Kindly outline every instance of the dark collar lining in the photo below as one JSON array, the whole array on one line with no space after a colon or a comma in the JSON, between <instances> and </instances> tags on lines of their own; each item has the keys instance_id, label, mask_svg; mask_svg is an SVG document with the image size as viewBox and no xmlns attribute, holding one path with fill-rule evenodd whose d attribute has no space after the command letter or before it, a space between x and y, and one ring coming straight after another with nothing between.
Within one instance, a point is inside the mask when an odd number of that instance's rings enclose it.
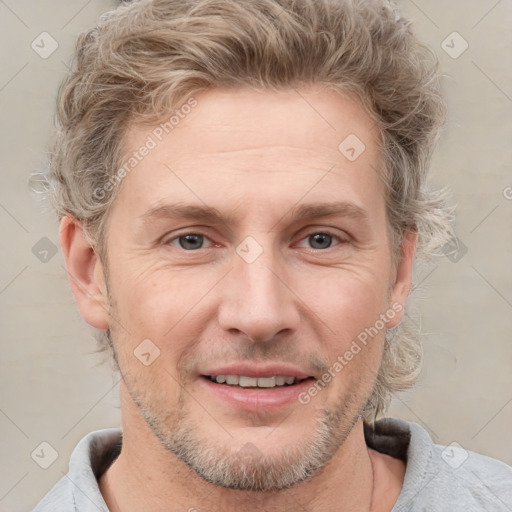
<instances>
[{"instance_id":1,"label":"dark collar lining","mask_svg":"<svg viewBox=\"0 0 512 512\"><path fill-rule=\"evenodd\" d=\"M411 437L411 433L408 428L404 428L404 424L392 418L383 418L371 424L364 423L364 433L367 446L379 452L407 462L407 453Z\"/></svg>"},{"instance_id":2,"label":"dark collar lining","mask_svg":"<svg viewBox=\"0 0 512 512\"><path fill-rule=\"evenodd\" d=\"M91 444L90 456L91 458L91 467L95 476L98 481L103 474L119 455L121 451L122 441L122 434L117 442L110 444L103 444L99 446L94 443Z\"/></svg>"}]
</instances>

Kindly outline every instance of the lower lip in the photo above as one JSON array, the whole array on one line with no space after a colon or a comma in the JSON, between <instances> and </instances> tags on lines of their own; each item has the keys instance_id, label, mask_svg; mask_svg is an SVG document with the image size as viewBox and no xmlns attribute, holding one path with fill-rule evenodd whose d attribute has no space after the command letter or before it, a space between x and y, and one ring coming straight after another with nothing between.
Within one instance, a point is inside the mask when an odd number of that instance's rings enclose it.
<instances>
[{"instance_id":1,"label":"lower lip","mask_svg":"<svg viewBox=\"0 0 512 512\"><path fill-rule=\"evenodd\" d=\"M294 403L298 403L298 395L310 387L314 379L312 378L305 379L297 384L271 388L246 388L217 383L212 381L206 377L200 377L201 385L205 387L207 391L223 401L240 410L248 412L273 412L278 411Z\"/></svg>"}]
</instances>

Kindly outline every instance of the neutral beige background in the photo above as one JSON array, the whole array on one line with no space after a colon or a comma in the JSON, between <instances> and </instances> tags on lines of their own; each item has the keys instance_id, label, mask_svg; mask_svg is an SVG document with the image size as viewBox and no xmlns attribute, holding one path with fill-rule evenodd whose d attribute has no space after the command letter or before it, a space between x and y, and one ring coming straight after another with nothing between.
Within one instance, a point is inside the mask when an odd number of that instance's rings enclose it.
<instances>
[{"instance_id":1,"label":"neutral beige background","mask_svg":"<svg viewBox=\"0 0 512 512\"><path fill-rule=\"evenodd\" d=\"M454 441L464 447L512 463L512 269L512 201L504 191L512 192L512 127L511 32L512 2L491 0L450 1L400 0L404 11L414 19L417 30L439 57L444 72L450 119L433 164L433 183L450 185L458 210L456 232L468 252L456 263L444 257L418 271L425 343L425 363L421 381L414 391L403 394L394 401L390 414L418 422L428 429L436 443L449 444ZM64 75L77 33L94 24L99 14L114 6L113 0L0 0L0 37L2 60L0 79L2 182L0 190L1 253L0 284L1 324L0 421L0 511L28 511L66 471L71 451L81 437L94 429L119 425L118 385L107 364L92 352L96 345L76 309L67 282L60 250L44 264L32 251L35 244L57 244L57 225L53 215L42 213L41 205L28 193L27 176L42 164L58 85ZM30 454L45 440L60 454L46 471L36 464ZM45 30L58 42L58 49L45 60L31 48L31 42ZM470 44L467 50L455 60L440 45L455 30ZM457 52L463 40L452 35L446 42Z\"/></svg>"}]
</instances>

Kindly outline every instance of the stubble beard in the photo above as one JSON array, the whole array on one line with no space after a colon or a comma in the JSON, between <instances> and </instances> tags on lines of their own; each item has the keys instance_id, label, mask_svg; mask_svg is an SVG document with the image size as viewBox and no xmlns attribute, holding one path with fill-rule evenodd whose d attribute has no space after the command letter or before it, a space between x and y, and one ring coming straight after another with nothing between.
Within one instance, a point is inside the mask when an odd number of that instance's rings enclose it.
<instances>
[{"instance_id":1,"label":"stubble beard","mask_svg":"<svg viewBox=\"0 0 512 512\"><path fill-rule=\"evenodd\" d=\"M116 345L114 333L115 329L108 333L116 368L120 371L128 393L151 431L165 449L185 464L189 469L209 483L228 489L243 491L270 492L288 489L320 473L342 446L362 415L375 383L376 375L373 375L373 385L367 386L357 378L357 370L352 374L345 391L334 406L323 406L315 419L313 430L309 436L291 441L289 446L283 446L280 452L272 448L271 455L266 455L248 440L242 448L234 450L225 445L216 445L206 434L202 434L187 410L185 385L180 386L177 406L172 411L165 407L165 395L158 400L139 385L136 378L131 378L130 372L124 372L119 364L120 360ZM116 311L116 303L108 292L110 311ZM293 412L277 429L286 428L287 421L294 417ZM208 420L215 421L212 416L207 414ZM226 433L226 441L230 443L230 436ZM301 409L298 413L302 418L304 413Z\"/></svg>"},{"instance_id":2,"label":"stubble beard","mask_svg":"<svg viewBox=\"0 0 512 512\"><path fill-rule=\"evenodd\" d=\"M234 449L229 447L229 443L233 444L233 438L226 434L226 444L215 443L207 434L203 434L191 417L185 403L186 392L181 387L177 407L172 411L164 411L162 407L156 407L154 401L144 393L140 393L124 379L127 389L133 401L152 432L164 448L184 463L188 468L207 482L228 489L265 492L276 491L287 489L318 474L331 460L336 453L340 449L361 416L366 400L356 392L347 393L332 407L323 406L318 414L311 434L278 449L269 450L269 454L264 454L264 447L258 448L248 440L241 448ZM287 428L287 422L296 416L292 413L277 429ZM211 422L216 421L210 416L206 416ZM304 413L298 410L302 419Z\"/></svg>"}]
</instances>

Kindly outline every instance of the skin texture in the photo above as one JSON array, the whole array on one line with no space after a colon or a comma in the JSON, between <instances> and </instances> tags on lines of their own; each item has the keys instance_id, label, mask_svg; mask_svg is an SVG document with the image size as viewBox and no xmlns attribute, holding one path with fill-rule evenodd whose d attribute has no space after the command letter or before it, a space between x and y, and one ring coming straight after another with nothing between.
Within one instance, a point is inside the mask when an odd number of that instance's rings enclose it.
<instances>
[{"instance_id":1,"label":"skin texture","mask_svg":"<svg viewBox=\"0 0 512 512\"><path fill-rule=\"evenodd\" d=\"M382 356L384 328L306 405L297 401L276 411L242 411L218 398L202 386L201 369L245 361L289 363L318 379L348 348L357 335L397 304L404 305L409 292L415 235L407 233L398 264L391 262L383 187L379 175L378 130L355 100L328 90L255 91L248 89L215 89L196 95L197 105L125 178L110 213L107 231L107 261L102 263L85 239L79 223L67 216L61 223L61 241L75 297L84 320L101 330L110 327L123 379L121 385L123 448L119 457L100 480L101 489L111 510L283 511L304 508L309 511L390 511L399 494L405 470L404 462L366 448L360 414L372 390ZM148 210L174 203L217 208L223 220L147 217ZM365 219L342 215L295 219L293 210L304 204L347 202L365 211ZM124 142L127 157L147 140L152 128L131 126ZM337 147L351 133L365 144L365 150L352 162ZM145 338L159 348L159 356L146 367L133 353ZM263 252L250 264L235 251L250 235ZM202 235L190 251L179 245L186 233ZM333 235L324 246L309 236L326 231ZM403 309L385 323L389 329L401 320ZM253 458L243 457L249 445ZM243 477L245 471L255 476L251 481Z\"/></svg>"}]
</instances>

